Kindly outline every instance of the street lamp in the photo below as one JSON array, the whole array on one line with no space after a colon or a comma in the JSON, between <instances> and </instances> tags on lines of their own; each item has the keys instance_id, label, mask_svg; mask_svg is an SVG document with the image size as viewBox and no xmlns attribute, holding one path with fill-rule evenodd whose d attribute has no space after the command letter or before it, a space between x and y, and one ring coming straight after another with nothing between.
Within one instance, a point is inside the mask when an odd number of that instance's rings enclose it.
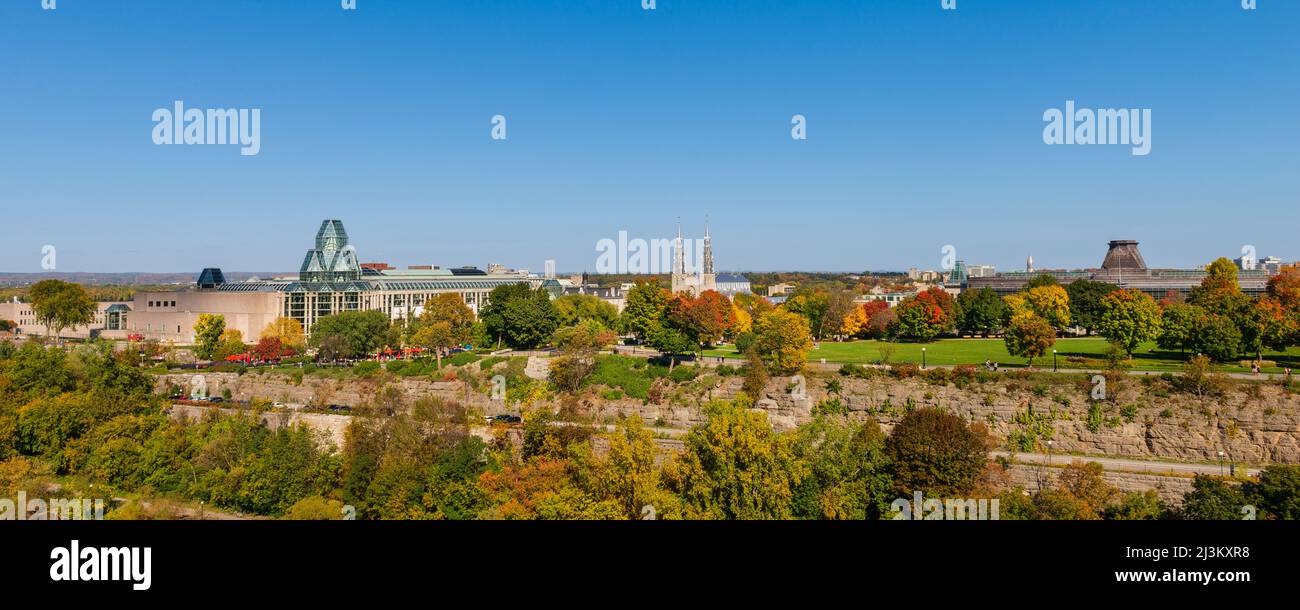
<instances>
[{"instance_id":1,"label":"street lamp","mask_svg":"<svg viewBox=\"0 0 1300 610\"><path fill-rule=\"evenodd\" d=\"M1220 463L1221 469L1221 476L1225 475L1224 474L1224 463L1225 451L1218 451L1218 455Z\"/></svg>"},{"instance_id":2,"label":"street lamp","mask_svg":"<svg viewBox=\"0 0 1300 610\"><path fill-rule=\"evenodd\" d=\"M1058 350L1054 349L1052 350L1053 356L1053 372L1057 372L1057 351Z\"/></svg>"},{"instance_id":3,"label":"street lamp","mask_svg":"<svg viewBox=\"0 0 1300 610\"><path fill-rule=\"evenodd\" d=\"M926 347L921 347L923 361L922 364L922 369L926 369Z\"/></svg>"},{"instance_id":4,"label":"street lamp","mask_svg":"<svg viewBox=\"0 0 1300 610\"><path fill-rule=\"evenodd\" d=\"M1047 441L1048 451L1048 464L1051 465L1052 461L1052 452L1054 441L1050 439Z\"/></svg>"}]
</instances>

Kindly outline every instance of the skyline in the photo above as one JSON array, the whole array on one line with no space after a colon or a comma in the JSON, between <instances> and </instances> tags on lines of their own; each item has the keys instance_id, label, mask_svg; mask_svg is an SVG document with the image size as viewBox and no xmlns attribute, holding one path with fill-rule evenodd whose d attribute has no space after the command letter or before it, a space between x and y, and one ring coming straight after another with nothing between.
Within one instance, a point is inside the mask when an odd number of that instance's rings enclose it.
<instances>
[{"instance_id":1,"label":"skyline","mask_svg":"<svg viewBox=\"0 0 1300 610\"><path fill-rule=\"evenodd\" d=\"M328 2L169 3L146 0L119 5L65 2L47 12L36 1L0 5L0 22L14 25L0 49L23 59L0 66L7 137L0 146L0 203L7 209L0 272L41 272L42 246L57 247L59 272L192 273L210 265L233 271L296 267L304 233L326 216L346 221L363 260L395 264L502 265L539 271L547 258L566 271L595 270L598 242L624 231L642 238L672 238L678 216L688 237L699 237L708 214L718 270L818 270L850 272L940 268L941 248L951 243L966 263L1020 269L1030 254L1039 268L1089 268L1099 265L1109 239L1137 239L1152 267L1194 268L1253 244L1259 256L1300 259L1291 231L1297 214L1300 120L1286 102L1300 91L1300 44L1291 33L1300 5L1273 3L1245 12L1234 2L1067 2L1029 8L1010 2L963 3L953 12L934 2L826 2L804 7L769 1L692 6L667 1L647 12L638 3L493 2L447 7L362 1L354 12ZM188 107L261 109L261 151L250 157L229 146L159 146L150 141L153 112L181 101ZM1049 146L1043 142L1043 113L1071 102L1087 108L1150 108L1151 152L1135 157L1128 146ZM808 140L791 140L791 116L806 116ZM508 139L491 140L492 116L508 117Z\"/></svg>"}]
</instances>

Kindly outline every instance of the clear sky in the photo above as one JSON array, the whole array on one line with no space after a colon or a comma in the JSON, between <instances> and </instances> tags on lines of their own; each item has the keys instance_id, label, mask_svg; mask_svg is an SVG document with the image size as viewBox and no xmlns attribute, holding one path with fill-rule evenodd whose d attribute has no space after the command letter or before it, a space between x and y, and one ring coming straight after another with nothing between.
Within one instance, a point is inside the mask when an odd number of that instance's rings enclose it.
<instances>
[{"instance_id":1,"label":"clear sky","mask_svg":"<svg viewBox=\"0 0 1300 610\"><path fill-rule=\"evenodd\" d=\"M707 213L719 270L938 268L945 243L967 262L1019 269L1029 253L1042 268L1099 266L1109 239L1137 239L1150 266L1191 267L1254 245L1260 255L1300 259L1300 34L1300 0L1258 0L1258 10L1243 11L1238 0L959 0L957 11L942 11L939 0L657 0L655 11L642 10L641 0L357 0L357 11L344 11L337 0L60 0L51 12L37 0L0 0L0 271L40 271L42 245L56 245L59 271L296 270L322 218L342 218L363 261L447 265L500 263L537 270L551 257L562 272L595 268L596 242L626 229L633 237L668 237L680 215L689 236L700 234ZM151 114L179 100L197 108L261 108L261 151L243 157L236 146L155 146ZM1133 157L1128 146L1047 146L1042 113L1068 100L1083 108L1151 108L1152 152ZM490 139L492 115L507 117L507 140ZM794 114L807 116L807 140L789 137Z\"/></svg>"}]
</instances>

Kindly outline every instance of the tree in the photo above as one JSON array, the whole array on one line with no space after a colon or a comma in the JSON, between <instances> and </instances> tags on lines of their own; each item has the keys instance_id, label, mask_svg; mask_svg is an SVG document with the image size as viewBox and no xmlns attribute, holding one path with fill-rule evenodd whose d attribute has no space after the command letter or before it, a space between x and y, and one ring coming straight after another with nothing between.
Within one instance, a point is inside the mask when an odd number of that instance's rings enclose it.
<instances>
[{"instance_id":1,"label":"tree","mask_svg":"<svg viewBox=\"0 0 1300 610\"><path fill-rule=\"evenodd\" d=\"M1290 520L1300 519L1300 465L1273 464L1265 468L1260 474L1256 482L1245 484L1243 490L1245 495L1264 515L1275 519Z\"/></svg>"},{"instance_id":2,"label":"tree","mask_svg":"<svg viewBox=\"0 0 1300 610\"><path fill-rule=\"evenodd\" d=\"M982 288L978 290L967 290L960 293L957 299L957 303L960 313L957 326L960 331L974 335L981 334L985 337L1000 330L1007 307L1003 300L991 288Z\"/></svg>"},{"instance_id":3,"label":"tree","mask_svg":"<svg viewBox=\"0 0 1300 610\"><path fill-rule=\"evenodd\" d=\"M821 317L819 328L813 333L819 338L825 337L835 334L842 334L842 322L849 314L859 309L854 301L856 296L853 291L845 289L831 291L828 295L825 312Z\"/></svg>"},{"instance_id":4,"label":"tree","mask_svg":"<svg viewBox=\"0 0 1300 610\"><path fill-rule=\"evenodd\" d=\"M553 337L554 332L559 326L559 315L546 290L542 288L532 289L525 283L502 285L493 289L489 296L489 303L481 310L481 317L489 334L514 349L531 349L542 345Z\"/></svg>"},{"instance_id":5,"label":"tree","mask_svg":"<svg viewBox=\"0 0 1300 610\"><path fill-rule=\"evenodd\" d=\"M442 358L449 350L463 345L470 341L474 314L458 293L441 293L427 300L423 305L421 315L417 318L412 335L412 344L434 351L439 369L441 369Z\"/></svg>"},{"instance_id":6,"label":"tree","mask_svg":"<svg viewBox=\"0 0 1300 610\"><path fill-rule=\"evenodd\" d=\"M1088 335L1092 335L1100 322L1102 311L1101 299L1106 295L1118 289L1118 287L1108 283L1081 279L1070 283L1066 287L1070 311L1070 317L1073 324L1086 330Z\"/></svg>"},{"instance_id":7,"label":"tree","mask_svg":"<svg viewBox=\"0 0 1300 610\"><path fill-rule=\"evenodd\" d=\"M1290 311L1300 311L1300 266L1291 265L1283 268L1278 274L1271 277L1268 283L1268 295L1274 298L1286 309Z\"/></svg>"},{"instance_id":8,"label":"tree","mask_svg":"<svg viewBox=\"0 0 1300 610\"><path fill-rule=\"evenodd\" d=\"M688 293L683 292L673 296L668 302L662 323L695 340L697 344L711 345L720 340L725 332L736 323L730 300L714 290L703 291L699 297L693 297Z\"/></svg>"},{"instance_id":9,"label":"tree","mask_svg":"<svg viewBox=\"0 0 1300 610\"><path fill-rule=\"evenodd\" d=\"M1156 338L1160 329L1161 312L1159 307L1149 295L1138 290L1130 289L1111 292L1102 299L1102 316L1098 326L1099 332L1110 341L1123 345L1130 358L1134 350L1142 343Z\"/></svg>"},{"instance_id":10,"label":"tree","mask_svg":"<svg viewBox=\"0 0 1300 610\"><path fill-rule=\"evenodd\" d=\"M1029 280L1026 286L1026 290L1030 290L1041 287L1046 287L1061 286L1055 276L1048 274L1039 274Z\"/></svg>"},{"instance_id":11,"label":"tree","mask_svg":"<svg viewBox=\"0 0 1300 610\"><path fill-rule=\"evenodd\" d=\"M910 412L898 423L885 443L885 451L890 460L896 493L910 497L917 490L930 497L968 497L975 488L986 467L988 457L989 439L982 424L969 424L962 418L946 410L931 408L924 408Z\"/></svg>"},{"instance_id":12,"label":"tree","mask_svg":"<svg viewBox=\"0 0 1300 610\"><path fill-rule=\"evenodd\" d=\"M195 336L195 353L200 359L209 360L215 356L225 329L225 321L224 316L217 314L199 314L193 329Z\"/></svg>"},{"instance_id":13,"label":"tree","mask_svg":"<svg viewBox=\"0 0 1300 610\"><path fill-rule=\"evenodd\" d=\"M1162 349L1186 352L1197 349L1199 337L1208 315L1203 308L1195 305L1180 303L1175 303L1164 307L1161 320L1161 329L1156 340L1158 346Z\"/></svg>"},{"instance_id":14,"label":"tree","mask_svg":"<svg viewBox=\"0 0 1300 610\"><path fill-rule=\"evenodd\" d=\"M628 293L625 306L619 321L621 331L633 335L644 344L654 332L660 327L669 298L669 292L653 282L642 282L633 287Z\"/></svg>"},{"instance_id":15,"label":"tree","mask_svg":"<svg viewBox=\"0 0 1300 610\"><path fill-rule=\"evenodd\" d=\"M54 280L43 280L33 285L29 291L32 312L35 318L46 327L48 337L52 331L56 338L60 336L63 330L89 324L93 319L97 306L81 285Z\"/></svg>"},{"instance_id":16,"label":"tree","mask_svg":"<svg viewBox=\"0 0 1300 610\"><path fill-rule=\"evenodd\" d=\"M1055 330L1045 320L1038 316L1030 313L1026 313L1013 317L1004 334L1004 342L1009 355L1028 358L1028 366L1032 366L1033 360L1044 355L1054 345L1056 338Z\"/></svg>"},{"instance_id":17,"label":"tree","mask_svg":"<svg viewBox=\"0 0 1300 610\"><path fill-rule=\"evenodd\" d=\"M1237 267L1232 261L1224 257L1220 257L1206 267L1207 275L1197 287L1193 288L1189 301L1194 304L1200 305L1213 313L1227 313L1221 305L1227 300L1233 300L1242 294L1240 290Z\"/></svg>"},{"instance_id":18,"label":"tree","mask_svg":"<svg viewBox=\"0 0 1300 610\"><path fill-rule=\"evenodd\" d=\"M302 324L296 319L285 317L278 317L261 332L260 338L276 338L284 348L300 352L306 348L306 337Z\"/></svg>"},{"instance_id":19,"label":"tree","mask_svg":"<svg viewBox=\"0 0 1300 610\"><path fill-rule=\"evenodd\" d=\"M747 311L739 306L733 301L731 305L734 318L735 321L724 335L733 340L737 337L743 334L752 332L753 324L753 318Z\"/></svg>"},{"instance_id":20,"label":"tree","mask_svg":"<svg viewBox=\"0 0 1300 610\"><path fill-rule=\"evenodd\" d=\"M755 323L756 340L753 347L773 374L782 375L793 374L802 368L806 361L808 352L812 347L811 335L806 318L793 313L777 309L762 315Z\"/></svg>"},{"instance_id":21,"label":"tree","mask_svg":"<svg viewBox=\"0 0 1300 610\"><path fill-rule=\"evenodd\" d=\"M262 361L274 361L279 360L286 351L280 338L273 336L263 336L251 350L251 355L255 358Z\"/></svg>"},{"instance_id":22,"label":"tree","mask_svg":"<svg viewBox=\"0 0 1300 610\"><path fill-rule=\"evenodd\" d=\"M389 319L384 313L376 310L368 311L347 311L318 318L313 327L310 342L322 359L356 358L364 358L376 353L385 347L398 344L398 336Z\"/></svg>"},{"instance_id":23,"label":"tree","mask_svg":"<svg viewBox=\"0 0 1300 610\"><path fill-rule=\"evenodd\" d=\"M1071 325L1069 297L1065 289L1058 284L1033 287L1024 292L1024 298L1029 307L1040 317L1059 332Z\"/></svg>"},{"instance_id":24,"label":"tree","mask_svg":"<svg viewBox=\"0 0 1300 610\"><path fill-rule=\"evenodd\" d=\"M674 368L678 355L693 354L699 350L699 344L697 340L678 329L667 325L661 325L652 331L646 342L646 344L668 356L670 360L670 371Z\"/></svg>"},{"instance_id":25,"label":"tree","mask_svg":"<svg viewBox=\"0 0 1300 610\"><path fill-rule=\"evenodd\" d=\"M956 324L956 302L949 293L938 287L932 287L904 299L893 309L896 318L890 331L895 337L930 342L940 334L954 329Z\"/></svg>"},{"instance_id":26,"label":"tree","mask_svg":"<svg viewBox=\"0 0 1300 610\"><path fill-rule=\"evenodd\" d=\"M714 403L707 406L708 422L691 429L685 440L685 451L665 468L666 485L682 499L688 519L789 519L793 517L793 491L803 476L792 455L792 437L774 431L765 413L741 408L731 403ZM784 311L785 316L799 316Z\"/></svg>"},{"instance_id":27,"label":"tree","mask_svg":"<svg viewBox=\"0 0 1300 610\"><path fill-rule=\"evenodd\" d=\"M230 356L242 354L246 351L247 347L243 341L243 337L242 332L236 329L226 329L222 333L219 339L217 347L213 355L213 359L224 359Z\"/></svg>"},{"instance_id":28,"label":"tree","mask_svg":"<svg viewBox=\"0 0 1300 610\"><path fill-rule=\"evenodd\" d=\"M549 375L551 380L557 387L570 392L576 392L595 369L597 352L604 347L612 343L616 338L612 331L606 329L597 319L588 319L575 325L562 328L556 331L554 342L559 351L559 356L552 360Z\"/></svg>"},{"instance_id":29,"label":"tree","mask_svg":"<svg viewBox=\"0 0 1300 610\"><path fill-rule=\"evenodd\" d=\"M823 323L829 309L829 293L809 287L802 287L793 295L789 297L783 307L787 311L795 313L805 318L814 337L820 340L822 335L817 334L823 327Z\"/></svg>"},{"instance_id":30,"label":"tree","mask_svg":"<svg viewBox=\"0 0 1300 610\"><path fill-rule=\"evenodd\" d=\"M1197 350L1217 362L1228 362L1233 360L1242 352L1242 339L1241 332L1236 324L1227 316L1215 314L1205 316L1202 323L1197 329L1197 334L1195 345Z\"/></svg>"},{"instance_id":31,"label":"tree","mask_svg":"<svg viewBox=\"0 0 1300 610\"><path fill-rule=\"evenodd\" d=\"M1242 507L1248 503L1240 487L1226 483L1216 478L1198 474L1193 481L1193 489L1185 494L1179 514L1185 520L1239 520L1243 518Z\"/></svg>"},{"instance_id":32,"label":"tree","mask_svg":"<svg viewBox=\"0 0 1300 610\"><path fill-rule=\"evenodd\" d=\"M593 295L583 294L567 294L554 299L554 304L561 326L573 326L587 320L595 320L604 328L612 330L616 328L619 316L618 308L612 304Z\"/></svg>"}]
</instances>

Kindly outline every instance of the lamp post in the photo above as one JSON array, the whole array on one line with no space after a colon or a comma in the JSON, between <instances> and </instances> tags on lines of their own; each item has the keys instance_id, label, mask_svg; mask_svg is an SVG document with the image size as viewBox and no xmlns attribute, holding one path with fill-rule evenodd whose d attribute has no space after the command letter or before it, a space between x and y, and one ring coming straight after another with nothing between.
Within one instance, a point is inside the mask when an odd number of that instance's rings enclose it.
<instances>
[{"instance_id":1,"label":"lamp post","mask_svg":"<svg viewBox=\"0 0 1300 610\"><path fill-rule=\"evenodd\" d=\"M1220 463L1221 471L1221 476L1225 475L1224 474L1224 463L1225 451L1218 451L1218 455Z\"/></svg>"},{"instance_id":2,"label":"lamp post","mask_svg":"<svg viewBox=\"0 0 1300 610\"><path fill-rule=\"evenodd\" d=\"M1057 351L1058 350L1054 349L1052 350L1053 356L1053 372L1057 372Z\"/></svg>"},{"instance_id":3,"label":"lamp post","mask_svg":"<svg viewBox=\"0 0 1300 610\"><path fill-rule=\"evenodd\" d=\"M923 363L922 361L922 369L926 369L926 347L921 347Z\"/></svg>"}]
</instances>

